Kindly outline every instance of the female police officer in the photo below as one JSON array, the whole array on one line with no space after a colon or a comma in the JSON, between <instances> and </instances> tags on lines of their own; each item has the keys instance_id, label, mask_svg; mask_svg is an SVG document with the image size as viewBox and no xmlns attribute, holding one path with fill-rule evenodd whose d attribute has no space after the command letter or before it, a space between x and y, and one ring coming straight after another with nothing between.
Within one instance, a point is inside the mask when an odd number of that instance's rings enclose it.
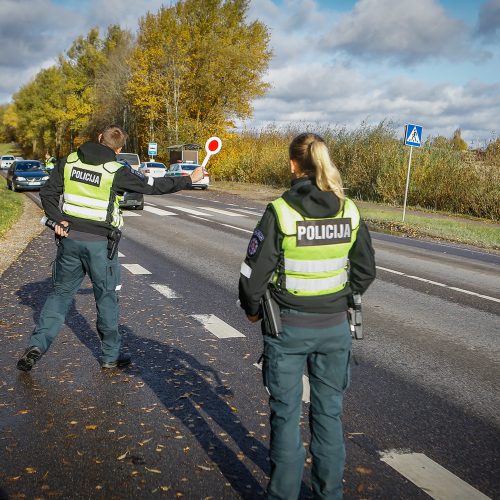
<instances>
[{"instance_id":1,"label":"female police officer","mask_svg":"<svg viewBox=\"0 0 500 500\"><path fill-rule=\"evenodd\" d=\"M341 417L343 393L348 384L351 336L347 319L348 299L353 292L364 293L375 277L374 253L367 227L361 220L356 205L344 196L340 174L331 161L324 140L316 134L304 133L294 138L289 147L290 165L293 179L291 188L269 205L251 237L245 260L242 264L239 286L240 303L250 321L254 322L261 318L261 300L268 287L281 312L282 329L278 336L272 336L263 323L264 342L263 371L264 383L270 394L271 426L270 458L271 462L271 476L267 491L268 499L298 499L305 457L299 426L301 408L303 371L307 360L310 388L310 416L312 467L312 485L315 499L342 499L342 482L345 454Z\"/></svg>"}]
</instances>

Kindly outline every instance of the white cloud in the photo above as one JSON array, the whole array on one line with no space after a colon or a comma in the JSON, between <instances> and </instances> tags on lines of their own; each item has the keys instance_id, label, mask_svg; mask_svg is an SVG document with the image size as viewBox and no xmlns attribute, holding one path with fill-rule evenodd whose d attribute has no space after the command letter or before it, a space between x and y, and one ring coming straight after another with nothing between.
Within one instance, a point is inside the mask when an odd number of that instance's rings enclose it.
<instances>
[{"instance_id":1,"label":"white cloud","mask_svg":"<svg viewBox=\"0 0 500 500\"><path fill-rule=\"evenodd\" d=\"M359 0L352 11L342 16L339 22L331 27L330 32L320 41L325 50L342 50L357 57L390 59L404 64L409 64L440 56L452 59L459 59L469 52L465 44L468 29L461 21L449 17L443 8L434 0L422 0L411 2L396 0Z\"/></svg>"},{"instance_id":2,"label":"white cloud","mask_svg":"<svg viewBox=\"0 0 500 500\"><path fill-rule=\"evenodd\" d=\"M376 124L383 120L394 121L401 129L402 135L404 123L414 122L423 125L425 135L451 135L456 128L462 128L464 139L471 140L476 137L490 137L492 131L500 134L498 118L500 114L500 83L489 84L473 81L464 85L441 84L431 85L404 75L389 79L373 77L338 64L328 66L293 66L272 70L270 75L275 85L269 95L256 101L254 119L246 125L258 127L271 123L285 125L295 122L313 122L322 125L357 127L363 122Z\"/></svg>"}]
</instances>

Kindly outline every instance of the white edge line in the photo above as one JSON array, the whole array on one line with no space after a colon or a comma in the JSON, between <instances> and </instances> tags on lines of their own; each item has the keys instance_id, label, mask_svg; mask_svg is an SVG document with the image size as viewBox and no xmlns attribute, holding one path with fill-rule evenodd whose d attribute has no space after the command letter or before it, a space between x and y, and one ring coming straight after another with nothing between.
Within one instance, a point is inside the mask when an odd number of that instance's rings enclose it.
<instances>
[{"instance_id":1,"label":"white edge line","mask_svg":"<svg viewBox=\"0 0 500 500\"><path fill-rule=\"evenodd\" d=\"M416 276L407 274L402 272L390 269L380 266L376 266L376 268L387 272L413 279L435 285L466 294L474 296L488 300L500 303L500 299L493 297L484 295L471 291L448 285L443 283L437 282Z\"/></svg>"}]
</instances>

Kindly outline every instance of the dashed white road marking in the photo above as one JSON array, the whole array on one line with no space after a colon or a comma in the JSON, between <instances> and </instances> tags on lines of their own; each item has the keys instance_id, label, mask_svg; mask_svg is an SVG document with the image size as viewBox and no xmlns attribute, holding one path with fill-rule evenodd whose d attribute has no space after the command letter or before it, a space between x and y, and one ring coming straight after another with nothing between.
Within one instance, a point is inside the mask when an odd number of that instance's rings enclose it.
<instances>
[{"instance_id":1,"label":"dashed white road marking","mask_svg":"<svg viewBox=\"0 0 500 500\"><path fill-rule=\"evenodd\" d=\"M152 206L144 206L144 211L152 213L161 216L166 216L179 215L176 213L165 210L160 209Z\"/></svg>"},{"instance_id":2,"label":"dashed white road marking","mask_svg":"<svg viewBox=\"0 0 500 500\"><path fill-rule=\"evenodd\" d=\"M438 286L470 295L476 296L484 299L500 303L500 299L484 295L474 292L456 287L451 286L443 283L437 282L430 280L417 276L406 274L406 273L379 266L375 266L379 269L387 272L419 281L428 283L433 285Z\"/></svg>"},{"instance_id":3,"label":"dashed white road marking","mask_svg":"<svg viewBox=\"0 0 500 500\"><path fill-rule=\"evenodd\" d=\"M259 213L251 210L246 209L234 208L232 210L255 216L259 216L259 217L263 215L263 212Z\"/></svg>"},{"instance_id":4,"label":"dashed white road marking","mask_svg":"<svg viewBox=\"0 0 500 500\"><path fill-rule=\"evenodd\" d=\"M202 212L198 210L191 209L179 206L166 206L166 208L169 208L181 211L190 214L204 216L212 216L212 214L208 214L204 212Z\"/></svg>"},{"instance_id":5,"label":"dashed white road marking","mask_svg":"<svg viewBox=\"0 0 500 500\"><path fill-rule=\"evenodd\" d=\"M141 216L141 214L135 212L129 211L123 211L122 214L122 216L127 217L134 217Z\"/></svg>"},{"instance_id":6,"label":"dashed white road marking","mask_svg":"<svg viewBox=\"0 0 500 500\"><path fill-rule=\"evenodd\" d=\"M124 267L130 272L137 275L142 274L142 275L151 274L151 272L146 269L138 264L122 264L123 268Z\"/></svg>"},{"instance_id":7,"label":"dashed white road marking","mask_svg":"<svg viewBox=\"0 0 500 500\"><path fill-rule=\"evenodd\" d=\"M218 213L232 217L245 217L247 216L243 215L237 213L231 212L224 210L221 209L204 206L200 206L196 208L198 208L204 210L206 210Z\"/></svg>"},{"instance_id":8,"label":"dashed white road marking","mask_svg":"<svg viewBox=\"0 0 500 500\"><path fill-rule=\"evenodd\" d=\"M201 314L197 315L190 315L195 319L201 323L204 327L214 335L219 338L227 338L246 337L242 333L232 327L220 319L216 316L211 314Z\"/></svg>"},{"instance_id":9,"label":"dashed white road marking","mask_svg":"<svg viewBox=\"0 0 500 500\"><path fill-rule=\"evenodd\" d=\"M154 207L158 205L155 204L150 202L146 202L145 200L145 205L153 206Z\"/></svg>"},{"instance_id":10,"label":"dashed white road marking","mask_svg":"<svg viewBox=\"0 0 500 500\"><path fill-rule=\"evenodd\" d=\"M164 296L168 298L181 298L183 297L169 287L165 285L159 284L151 284L151 287L158 291L160 293Z\"/></svg>"},{"instance_id":11,"label":"dashed white road marking","mask_svg":"<svg viewBox=\"0 0 500 500\"><path fill-rule=\"evenodd\" d=\"M118 252L118 257L121 258L125 257L125 255L119 251Z\"/></svg>"},{"instance_id":12,"label":"dashed white road marking","mask_svg":"<svg viewBox=\"0 0 500 500\"><path fill-rule=\"evenodd\" d=\"M303 388L302 401L306 403L310 403L310 385L308 377L304 374L302 378L303 384ZM253 365L257 368L261 370L262 370L262 364L260 363L254 363Z\"/></svg>"},{"instance_id":13,"label":"dashed white road marking","mask_svg":"<svg viewBox=\"0 0 500 500\"><path fill-rule=\"evenodd\" d=\"M390 450L380 453L381 460L389 465L424 491L432 498L439 500L488 500L488 497L471 486L425 455L420 453L410 453L399 450Z\"/></svg>"}]
</instances>

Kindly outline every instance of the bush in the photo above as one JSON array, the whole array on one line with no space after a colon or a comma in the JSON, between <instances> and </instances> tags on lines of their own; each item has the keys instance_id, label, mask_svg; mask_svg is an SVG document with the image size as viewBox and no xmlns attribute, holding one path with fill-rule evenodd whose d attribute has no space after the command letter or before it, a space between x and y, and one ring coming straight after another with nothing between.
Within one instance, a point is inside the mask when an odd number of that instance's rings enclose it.
<instances>
[{"instance_id":1,"label":"bush","mask_svg":"<svg viewBox=\"0 0 500 500\"><path fill-rule=\"evenodd\" d=\"M245 130L224 140L223 150L211 160L211 174L215 179L256 183L285 188L290 182L288 147L293 137L304 131L314 131L324 138L334 162L340 170L348 196L353 198L399 205L403 204L410 149L397 137L395 125L389 122L382 122L376 126L361 125L357 130L327 127L313 128L309 125L280 128L269 126L259 131ZM450 141L436 139L427 141L421 148L414 148L412 153L411 176L408 198L408 205L500 220L500 170L498 162L498 140L492 145L483 161L460 150Z\"/></svg>"}]
</instances>

